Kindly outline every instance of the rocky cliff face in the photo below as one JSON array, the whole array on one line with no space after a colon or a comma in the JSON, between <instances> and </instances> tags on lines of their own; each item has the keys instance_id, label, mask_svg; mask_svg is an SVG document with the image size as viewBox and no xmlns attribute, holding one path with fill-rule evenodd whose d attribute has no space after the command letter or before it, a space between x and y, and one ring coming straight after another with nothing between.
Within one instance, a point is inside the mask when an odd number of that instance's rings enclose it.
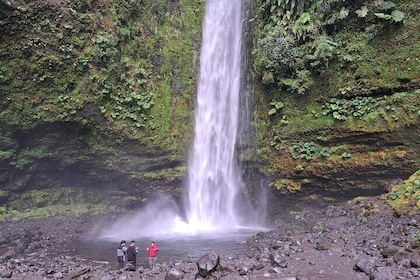
<instances>
[{"instance_id":1,"label":"rocky cliff face","mask_svg":"<svg viewBox=\"0 0 420 280\"><path fill-rule=\"evenodd\" d=\"M162 191L181 201L192 132L196 82L204 2L199 0L179 1L43 1L0 1L0 108L0 213L6 219L78 212L102 212L114 209L139 207ZM354 21L348 23L351 28L335 36L342 38L340 52L350 52L356 60L343 62L337 59L317 75L310 93L303 95L284 94L272 95L283 90L263 86L258 69L254 71L256 78L255 105L256 143L241 150L239 157L244 166L244 180L248 183L250 199L258 197L267 190L273 210L279 205L279 198L289 195L327 202L334 199L381 193L384 189L420 169L419 152L420 38L418 32L418 10L406 0L399 3L406 15L404 25L383 30L369 45L359 35L364 34ZM254 24L255 42L264 33L260 25Z\"/></svg>"},{"instance_id":2,"label":"rocky cliff face","mask_svg":"<svg viewBox=\"0 0 420 280\"><path fill-rule=\"evenodd\" d=\"M11 219L22 214L28 217L55 213L98 211L138 206L162 191L179 198L182 191L181 181L185 171L186 154L189 147L195 90L195 77L197 73L203 2L194 0L181 3L174 1L53 1L0 1L0 59L1 63L0 76L1 106L0 121L0 186L0 213Z\"/></svg>"},{"instance_id":3,"label":"rocky cliff face","mask_svg":"<svg viewBox=\"0 0 420 280\"><path fill-rule=\"evenodd\" d=\"M258 117L259 131L259 142L265 144L258 151L257 160L264 159L264 167L260 170L270 178L269 185L286 195L303 196L318 201L382 193L392 185L406 179L420 167L419 157L420 91L420 70L418 61L420 54L420 38L417 30L419 8L408 1L391 2L371 1L349 3L330 1L328 7L319 7L316 1L307 1L308 7L296 4L296 9L302 9L301 14L285 13L284 18L265 14L260 15L261 24L279 37L262 32L257 34L255 40L256 56L260 85ZM404 15L404 21L396 23L389 15L387 21L383 18L391 6L395 14ZM307 28L304 34L297 34L292 30L304 20ZM322 18L333 19L339 9L345 11L340 20L331 24ZM284 12L280 1L270 7L280 15ZM318 15L309 12L309 7L320 10ZM255 157L249 161L255 163Z\"/></svg>"}]
</instances>

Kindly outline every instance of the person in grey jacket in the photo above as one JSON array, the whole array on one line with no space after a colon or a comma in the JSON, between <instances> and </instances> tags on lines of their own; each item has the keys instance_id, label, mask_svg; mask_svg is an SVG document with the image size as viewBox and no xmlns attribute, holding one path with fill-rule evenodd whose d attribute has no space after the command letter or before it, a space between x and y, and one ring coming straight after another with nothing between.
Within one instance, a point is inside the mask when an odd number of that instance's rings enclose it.
<instances>
[{"instance_id":1,"label":"person in grey jacket","mask_svg":"<svg viewBox=\"0 0 420 280\"><path fill-rule=\"evenodd\" d=\"M119 265L119 267L120 269L124 267L124 263L126 259L126 250L127 252L126 241L124 240L123 239L120 243L119 247L117 249L117 258Z\"/></svg>"}]
</instances>

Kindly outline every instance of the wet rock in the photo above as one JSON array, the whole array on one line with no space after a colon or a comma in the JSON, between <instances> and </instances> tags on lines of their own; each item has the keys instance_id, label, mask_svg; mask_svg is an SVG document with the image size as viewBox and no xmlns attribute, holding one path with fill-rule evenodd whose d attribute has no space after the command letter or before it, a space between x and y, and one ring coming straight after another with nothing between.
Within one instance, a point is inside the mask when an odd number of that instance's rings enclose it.
<instances>
[{"instance_id":1,"label":"wet rock","mask_svg":"<svg viewBox=\"0 0 420 280\"><path fill-rule=\"evenodd\" d=\"M260 270L264 268L264 265L260 262L256 263L253 265L253 270Z\"/></svg>"},{"instance_id":2,"label":"wet rock","mask_svg":"<svg viewBox=\"0 0 420 280\"><path fill-rule=\"evenodd\" d=\"M411 267L410 262L412 258L412 254L411 254L407 252L396 252L393 257L394 260L397 264L402 265L406 267Z\"/></svg>"},{"instance_id":3,"label":"wet rock","mask_svg":"<svg viewBox=\"0 0 420 280\"><path fill-rule=\"evenodd\" d=\"M416 268L420 268L420 255L417 253L412 255L410 263L411 263L412 267Z\"/></svg>"},{"instance_id":4,"label":"wet rock","mask_svg":"<svg viewBox=\"0 0 420 280\"><path fill-rule=\"evenodd\" d=\"M12 258L16 255L16 251L13 249L9 249L0 256L0 261L6 261Z\"/></svg>"},{"instance_id":5,"label":"wet rock","mask_svg":"<svg viewBox=\"0 0 420 280\"><path fill-rule=\"evenodd\" d=\"M245 267L241 267L239 270L239 275L245 275L249 272L249 268L244 266Z\"/></svg>"},{"instance_id":6,"label":"wet rock","mask_svg":"<svg viewBox=\"0 0 420 280\"><path fill-rule=\"evenodd\" d=\"M390 267L376 267L372 272L369 277L370 277L370 280L395 280L396 278L395 274L394 273Z\"/></svg>"},{"instance_id":7,"label":"wet rock","mask_svg":"<svg viewBox=\"0 0 420 280\"><path fill-rule=\"evenodd\" d=\"M281 267L276 266L276 267L273 268L273 270L276 274L281 275L285 274L284 273Z\"/></svg>"},{"instance_id":8,"label":"wet rock","mask_svg":"<svg viewBox=\"0 0 420 280\"><path fill-rule=\"evenodd\" d=\"M416 279L420 277L420 272L419 270L415 268L412 268L407 271L409 275L407 276L410 278L414 278Z\"/></svg>"},{"instance_id":9,"label":"wet rock","mask_svg":"<svg viewBox=\"0 0 420 280\"><path fill-rule=\"evenodd\" d=\"M220 259L219 255L217 254L213 251L213 252L208 253L201 257L197 262L198 274L202 277L206 277L210 274L217 269L218 265L219 265Z\"/></svg>"},{"instance_id":10,"label":"wet rock","mask_svg":"<svg viewBox=\"0 0 420 280\"><path fill-rule=\"evenodd\" d=\"M135 271L136 269L136 267L131 263L127 263L126 267L124 268L128 271Z\"/></svg>"},{"instance_id":11,"label":"wet rock","mask_svg":"<svg viewBox=\"0 0 420 280\"><path fill-rule=\"evenodd\" d=\"M331 245L331 243L327 241L319 241L321 242L317 242L315 246L316 249L322 251L326 251L330 249Z\"/></svg>"},{"instance_id":12,"label":"wet rock","mask_svg":"<svg viewBox=\"0 0 420 280\"><path fill-rule=\"evenodd\" d=\"M388 258L386 257L391 257L397 252L401 249L400 248L396 246L391 245L387 247L382 249L381 252L381 254L384 256L382 257Z\"/></svg>"},{"instance_id":13,"label":"wet rock","mask_svg":"<svg viewBox=\"0 0 420 280\"><path fill-rule=\"evenodd\" d=\"M286 268L287 266L287 260L282 255L278 254L274 254L273 257L273 264L276 266L278 266L282 268Z\"/></svg>"},{"instance_id":14,"label":"wet rock","mask_svg":"<svg viewBox=\"0 0 420 280\"><path fill-rule=\"evenodd\" d=\"M12 276L12 272L11 270L7 270L5 271L1 271L0 274L0 278L5 278L5 279L13 277Z\"/></svg>"},{"instance_id":15,"label":"wet rock","mask_svg":"<svg viewBox=\"0 0 420 280\"><path fill-rule=\"evenodd\" d=\"M355 264L355 268L360 271L365 273L365 274L369 275L374 267L376 262L375 258L362 258Z\"/></svg>"},{"instance_id":16,"label":"wet rock","mask_svg":"<svg viewBox=\"0 0 420 280\"><path fill-rule=\"evenodd\" d=\"M167 280L178 280L183 278L183 273L175 268L171 268L167 274L166 275L164 279Z\"/></svg>"},{"instance_id":17,"label":"wet rock","mask_svg":"<svg viewBox=\"0 0 420 280\"><path fill-rule=\"evenodd\" d=\"M56 252L67 249L66 242L71 238L83 238L92 223L80 226L81 221L68 219L63 225L57 221L29 221L25 223L0 223L0 257L11 247L17 252L8 262L0 262L0 278L15 280L30 279L69 279L88 266L90 270L78 277L82 279L115 280L143 279L158 280L178 276L169 272L177 271L182 274L182 280L211 279L245 280L278 279L309 280L307 275L318 275L312 279L368 280L401 280L419 278L420 261L419 252L413 244L414 236L418 236L420 215L395 218L385 205L380 205L381 201L375 201L381 210L378 215L364 217L360 215L369 203L347 204L331 208L321 213L299 214L299 219L292 218L287 224L281 224L276 229L251 236L246 243L246 250L230 256L220 257L214 252L197 260L171 260L169 264L164 262L158 263L154 271L140 267L137 271L117 270L115 262L99 264L93 260L87 260L79 256L60 254L51 256L48 251ZM323 227L313 231L315 222ZM79 228L80 234L75 234L74 228ZM29 230L22 230L29 225ZM198 274L200 266L202 275ZM327 251L320 247L328 247ZM64 230L73 231L69 234Z\"/></svg>"}]
</instances>

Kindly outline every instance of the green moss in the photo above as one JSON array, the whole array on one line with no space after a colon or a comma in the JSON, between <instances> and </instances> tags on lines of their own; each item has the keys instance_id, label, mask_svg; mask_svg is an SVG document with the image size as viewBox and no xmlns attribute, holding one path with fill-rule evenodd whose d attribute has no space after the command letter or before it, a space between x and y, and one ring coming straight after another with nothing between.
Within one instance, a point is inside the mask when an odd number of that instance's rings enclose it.
<instances>
[{"instance_id":1,"label":"green moss","mask_svg":"<svg viewBox=\"0 0 420 280\"><path fill-rule=\"evenodd\" d=\"M43 207L32 208L32 209L29 208L23 211L11 210L5 210L4 207L0 207L0 222L9 221L16 221L24 219L33 219L49 217L60 217L64 218L70 215L75 215L90 214L95 215L107 213L114 210L113 208L105 205L99 204L89 204L77 203L79 204L65 205L58 204L54 205L50 205Z\"/></svg>"},{"instance_id":2,"label":"green moss","mask_svg":"<svg viewBox=\"0 0 420 280\"><path fill-rule=\"evenodd\" d=\"M414 214L420 212L420 169L412 175L402 184L394 186L388 194L384 196L396 212L400 214Z\"/></svg>"},{"instance_id":3,"label":"green moss","mask_svg":"<svg viewBox=\"0 0 420 280\"><path fill-rule=\"evenodd\" d=\"M270 186L273 186L278 190L283 193L293 193L297 192L301 190L301 183L298 182L290 179L280 179L271 183Z\"/></svg>"}]
</instances>

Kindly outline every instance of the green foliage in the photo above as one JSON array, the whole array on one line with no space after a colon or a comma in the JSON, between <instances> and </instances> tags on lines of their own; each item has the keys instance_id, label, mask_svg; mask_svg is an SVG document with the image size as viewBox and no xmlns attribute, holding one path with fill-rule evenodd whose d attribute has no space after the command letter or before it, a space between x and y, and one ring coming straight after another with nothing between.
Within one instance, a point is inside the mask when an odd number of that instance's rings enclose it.
<instances>
[{"instance_id":1,"label":"green foliage","mask_svg":"<svg viewBox=\"0 0 420 280\"><path fill-rule=\"evenodd\" d=\"M312 158L327 157L329 156L328 149L323 147L320 145L314 142L298 142L292 146L293 151L292 153L292 157L296 159L300 158L308 161L312 159Z\"/></svg>"},{"instance_id":2,"label":"green foliage","mask_svg":"<svg viewBox=\"0 0 420 280\"><path fill-rule=\"evenodd\" d=\"M13 156L13 152L11 151L4 151L0 150L0 160L8 159L12 157Z\"/></svg>"},{"instance_id":3,"label":"green foliage","mask_svg":"<svg viewBox=\"0 0 420 280\"><path fill-rule=\"evenodd\" d=\"M384 10L388 10L392 9L396 7L396 4L394 2L388 1L383 1L383 2L379 7L379 9Z\"/></svg>"},{"instance_id":4,"label":"green foliage","mask_svg":"<svg viewBox=\"0 0 420 280\"><path fill-rule=\"evenodd\" d=\"M270 183L270 186L273 186L282 193L294 193L300 191L302 186L301 187L301 183L290 179L280 179Z\"/></svg>"},{"instance_id":5,"label":"green foliage","mask_svg":"<svg viewBox=\"0 0 420 280\"><path fill-rule=\"evenodd\" d=\"M302 42L312 42L319 34L321 24L319 14L314 14L313 11L326 10L327 1L267 1L263 6L265 10L270 6L270 16L265 17L264 35L258 40L255 55L255 64L261 74L262 83L268 86L275 85L292 92L302 94L308 91L313 85L312 69L308 69L307 65L317 66L316 59L322 60L321 64L326 65L325 58L330 55L323 50L324 46L313 45L313 52L312 56L306 56L307 51ZM316 40L316 44L322 42Z\"/></svg>"},{"instance_id":6,"label":"green foliage","mask_svg":"<svg viewBox=\"0 0 420 280\"><path fill-rule=\"evenodd\" d=\"M335 49L337 45L338 44L334 42L330 36L324 35L320 35L322 36L317 36L313 44L313 53L311 54L306 55L306 57L310 62L311 67L316 67L320 65L321 64L327 66L328 66L329 59L330 60L334 57L335 53Z\"/></svg>"},{"instance_id":7,"label":"green foliage","mask_svg":"<svg viewBox=\"0 0 420 280\"><path fill-rule=\"evenodd\" d=\"M52 205L19 211L14 209L8 209L4 207L0 207L0 222L7 221L18 221L24 219L33 219L49 217L51 216L56 217L60 217L64 218L71 214L76 216L84 214L90 214L97 215L107 213L115 209L114 208L106 205L98 204L94 204L76 203L78 204L66 205L59 204L57 205Z\"/></svg>"},{"instance_id":8,"label":"green foliage","mask_svg":"<svg viewBox=\"0 0 420 280\"><path fill-rule=\"evenodd\" d=\"M378 100L371 97L356 97L349 100L347 99L332 98L327 102L322 105L323 113L325 116L330 114L334 117L332 118L343 121L348 119L350 117L360 118L366 115L374 110L378 105Z\"/></svg>"},{"instance_id":9,"label":"green foliage","mask_svg":"<svg viewBox=\"0 0 420 280\"><path fill-rule=\"evenodd\" d=\"M284 107L284 106L283 102L277 101L273 101L269 104L273 107L269 110L268 114L271 115L273 115L277 113L280 109Z\"/></svg>"},{"instance_id":10,"label":"green foliage","mask_svg":"<svg viewBox=\"0 0 420 280\"><path fill-rule=\"evenodd\" d=\"M185 135L191 133L185 125L186 117L195 88L194 79L197 69L192 57L197 57L204 3L198 0L187 0L174 6L162 1L139 1L123 0L93 7L91 3L74 1L65 7L52 8L46 3L39 3L37 11L31 7L26 14L18 11L15 15L4 18L0 23L1 29L11 31L5 33L0 48L0 91L5 94L0 103L3 109L0 116L6 123L25 128L58 121L70 121L82 124L105 125L119 135L125 135L151 144L150 139L164 139L171 143L179 143L178 148L185 149L188 139ZM163 94L158 87L163 84L168 86L168 90ZM156 114L154 108L157 103L160 110L169 114ZM176 146L167 144L165 149L172 149Z\"/></svg>"},{"instance_id":11,"label":"green foliage","mask_svg":"<svg viewBox=\"0 0 420 280\"><path fill-rule=\"evenodd\" d=\"M417 231L414 235L413 233L412 240L416 241L420 241L420 231Z\"/></svg>"},{"instance_id":12,"label":"green foliage","mask_svg":"<svg viewBox=\"0 0 420 280\"><path fill-rule=\"evenodd\" d=\"M318 33L320 23L319 21L312 18L310 13L305 12L301 14L300 15L290 28L292 33L297 41L306 41L311 38L315 37Z\"/></svg>"},{"instance_id":13,"label":"green foliage","mask_svg":"<svg viewBox=\"0 0 420 280\"><path fill-rule=\"evenodd\" d=\"M382 19L389 20L395 22L402 22L405 16L405 15L402 11L396 10L395 11L396 4L390 1L383 1L383 3L379 5L376 2L375 5L370 8L378 10L387 11L385 12L378 12L374 13L375 17ZM359 8L359 9L355 11L359 18L363 18L367 17L369 13L369 9L368 6L364 5Z\"/></svg>"},{"instance_id":14,"label":"green foliage","mask_svg":"<svg viewBox=\"0 0 420 280\"><path fill-rule=\"evenodd\" d=\"M404 19L405 15L403 12L396 10L394 11L392 11L391 14L380 13L376 13L374 14L377 18L394 21L395 22L402 22Z\"/></svg>"},{"instance_id":15,"label":"green foliage","mask_svg":"<svg viewBox=\"0 0 420 280\"><path fill-rule=\"evenodd\" d=\"M318 1L286 0L282 1L268 0L262 2L261 9L261 35L257 42L255 53L255 64L257 71L260 75L262 83L269 89L277 87L290 92L301 94L310 92L314 85L313 79L327 70L329 63L339 58L345 63L357 61L352 53L345 52L340 48L345 47L349 44L336 41L335 35L346 25L354 25L358 32L367 30L370 34L366 36L364 44L370 41L381 31L386 29L386 22L378 22L375 18L382 18L396 22L401 22L404 18L404 13L395 9L396 5L390 1L361 4L357 2L347 1ZM358 23L350 23L356 16L365 20L362 26ZM371 11L378 11L378 13L371 13Z\"/></svg>"},{"instance_id":16,"label":"green foliage","mask_svg":"<svg viewBox=\"0 0 420 280\"><path fill-rule=\"evenodd\" d=\"M325 23L328 27L328 25L332 25L348 17L350 12L348 8L344 7L341 7L341 10L337 12L335 11L331 11L331 12L326 18Z\"/></svg>"},{"instance_id":17,"label":"green foliage","mask_svg":"<svg viewBox=\"0 0 420 280\"><path fill-rule=\"evenodd\" d=\"M401 214L416 213L420 210L420 170L418 170L405 181L401 184L394 186L390 192L386 196L389 204L393 207L396 212Z\"/></svg>"},{"instance_id":18,"label":"green foliage","mask_svg":"<svg viewBox=\"0 0 420 280\"><path fill-rule=\"evenodd\" d=\"M340 158L346 159L346 160L351 158L352 156L350 153L344 152L340 155L342 157Z\"/></svg>"},{"instance_id":19,"label":"green foliage","mask_svg":"<svg viewBox=\"0 0 420 280\"><path fill-rule=\"evenodd\" d=\"M301 94L303 94L308 90L310 89L314 82L314 81L311 75L311 72L307 70L300 70L296 72L296 77L294 78L289 78L281 79L281 81L284 85L288 87L288 90Z\"/></svg>"}]
</instances>

